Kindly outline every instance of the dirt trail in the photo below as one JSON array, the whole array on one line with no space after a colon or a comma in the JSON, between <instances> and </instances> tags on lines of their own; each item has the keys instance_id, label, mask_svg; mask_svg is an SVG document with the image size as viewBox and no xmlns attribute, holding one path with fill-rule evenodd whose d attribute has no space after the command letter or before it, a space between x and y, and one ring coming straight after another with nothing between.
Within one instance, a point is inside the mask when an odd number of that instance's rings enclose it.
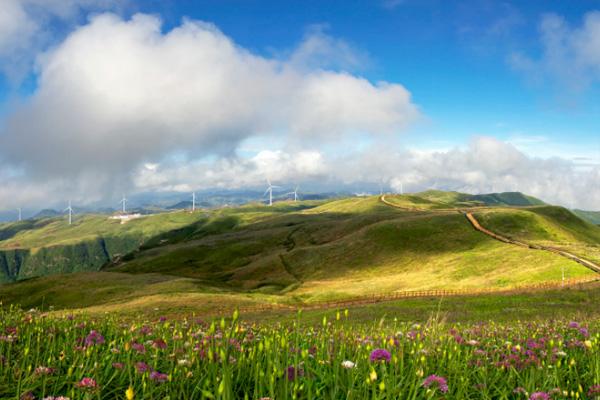
<instances>
[{"instance_id":1,"label":"dirt trail","mask_svg":"<svg viewBox=\"0 0 600 400\"><path fill-rule=\"evenodd\" d=\"M482 226L472 213L473 210L483 210L492 208L493 207L473 207L468 210L456 208L440 209L434 211L441 211L456 212L464 214L473 228L501 242L535 250L545 250L562 256L578 263L600 274L600 265L588 260L584 259L569 252L557 248L546 246L529 244L521 241L514 240L491 231ZM390 202L385 199L385 195L381 195L380 199L383 203L389 206L409 211L428 211L420 209L404 207Z\"/></svg>"}]
</instances>

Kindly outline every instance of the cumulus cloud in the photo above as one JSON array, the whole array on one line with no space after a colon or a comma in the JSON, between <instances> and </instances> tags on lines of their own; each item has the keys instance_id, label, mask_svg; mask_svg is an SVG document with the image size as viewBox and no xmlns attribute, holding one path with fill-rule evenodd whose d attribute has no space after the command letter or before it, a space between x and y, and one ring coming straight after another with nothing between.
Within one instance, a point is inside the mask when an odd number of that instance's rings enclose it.
<instances>
[{"instance_id":1,"label":"cumulus cloud","mask_svg":"<svg viewBox=\"0 0 600 400\"><path fill-rule=\"evenodd\" d=\"M543 16L539 27L541 47L541 53L539 57L533 57L523 53L516 53L512 54L509 61L516 70L524 72L535 81L545 80L550 81L556 80L569 89L575 91L579 91L600 80L600 11L593 11L585 14L581 26L575 27L570 26L564 18L555 14L548 14Z\"/></svg>"},{"instance_id":2,"label":"cumulus cloud","mask_svg":"<svg viewBox=\"0 0 600 400\"><path fill-rule=\"evenodd\" d=\"M290 187L299 182L306 188L327 188L334 190L370 189L375 192L382 183L387 190L416 192L429 189L454 190L469 193L484 193L510 191L519 191L535 196L552 203L595 210L600 199L600 191L593 183L598 179L600 172L597 168L582 168L573 161L559 158L537 158L528 156L511 144L491 137L474 137L467 146L443 151L421 151L399 148L383 148L378 146L342 157L325 153L315 150L292 153L281 151L264 151L247 160L220 160L215 163L202 163L144 167L137 171L135 182L140 190L164 190L189 191L200 188L254 188L264 186L266 176L276 183Z\"/></svg>"},{"instance_id":3,"label":"cumulus cloud","mask_svg":"<svg viewBox=\"0 0 600 400\"><path fill-rule=\"evenodd\" d=\"M322 142L339 139L348 134L359 133L374 135L399 132L420 116L407 90L399 84L384 82L372 83L365 79L348 73L316 69L296 68L297 58L288 61L268 58L254 54L240 47L211 24L189 20L163 34L159 18L140 14L126 21L113 14L103 14L69 35L61 45L40 59L39 87L28 104L18 109L9 120L0 140L0 154L6 163L17 166L31 176L66 176L92 171L115 174L128 172L143 163L159 161L175 153L191 159L207 155L232 155L241 141L249 137L273 135L295 137L300 144L307 137L317 138ZM301 46L304 59L309 51Z\"/></svg>"},{"instance_id":4,"label":"cumulus cloud","mask_svg":"<svg viewBox=\"0 0 600 400\"><path fill-rule=\"evenodd\" d=\"M0 9L0 69L12 79L17 80L26 75L37 52L50 43L52 39L51 25L72 22L83 11L92 11L114 9L119 5L119 0L3 0Z\"/></svg>"}]
</instances>

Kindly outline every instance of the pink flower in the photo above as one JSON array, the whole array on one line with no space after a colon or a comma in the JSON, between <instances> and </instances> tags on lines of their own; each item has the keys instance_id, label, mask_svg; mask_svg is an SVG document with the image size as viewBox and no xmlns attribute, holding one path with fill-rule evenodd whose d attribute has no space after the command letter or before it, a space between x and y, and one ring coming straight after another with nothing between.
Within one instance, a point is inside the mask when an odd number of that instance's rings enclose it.
<instances>
[{"instance_id":1,"label":"pink flower","mask_svg":"<svg viewBox=\"0 0 600 400\"><path fill-rule=\"evenodd\" d=\"M76 384L76 386L83 389L87 389L92 390L98 388L98 384L97 383L93 378L85 377L80 381L80 382Z\"/></svg>"},{"instance_id":2,"label":"pink flower","mask_svg":"<svg viewBox=\"0 0 600 400\"><path fill-rule=\"evenodd\" d=\"M430 375L423 381L422 386L426 388L431 388L435 389L437 388L441 393L445 393L448 391L448 387L446 379L440 376L434 375Z\"/></svg>"},{"instance_id":3,"label":"pink flower","mask_svg":"<svg viewBox=\"0 0 600 400\"><path fill-rule=\"evenodd\" d=\"M530 395L529 400L550 400L551 398L549 394L545 392L535 392Z\"/></svg>"}]
</instances>

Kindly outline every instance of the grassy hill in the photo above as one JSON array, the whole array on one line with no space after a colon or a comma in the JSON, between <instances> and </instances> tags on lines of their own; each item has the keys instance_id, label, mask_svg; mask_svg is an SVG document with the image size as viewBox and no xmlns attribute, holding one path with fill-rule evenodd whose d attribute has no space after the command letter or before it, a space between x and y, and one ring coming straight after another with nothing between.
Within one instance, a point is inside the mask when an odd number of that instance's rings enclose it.
<instances>
[{"instance_id":1,"label":"grassy hill","mask_svg":"<svg viewBox=\"0 0 600 400\"><path fill-rule=\"evenodd\" d=\"M580 218L586 221L595 225L600 225L600 212L598 211L589 211L576 209L571 211Z\"/></svg>"},{"instance_id":2,"label":"grassy hill","mask_svg":"<svg viewBox=\"0 0 600 400\"><path fill-rule=\"evenodd\" d=\"M52 304L58 307L94 307L99 310L140 309L157 306L169 308L204 307L208 304L253 304L261 302L308 302L415 289L506 287L560 279L562 268L566 265L570 277L588 276L594 272L551 252L531 250L500 242L474 230L457 208L473 207L484 226L515 237L576 248L581 256L596 257L595 248L600 242L600 229L581 220L563 208L537 205L541 201L519 194L469 195L452 192L429 191L424 193L401 196L387 196L386 200L410 209L391 208L376 197L359 197L325 201L281 202L271 207L255 204L194 214L179 212L146 217L123 225L99 216L85 216L70 228L61 220L26 221L23 226L11 224L0 227L0 257L19 253L23 260L16 278L34 276L27 263L40 260L55 269L40 267L41 272L97 271L103 266L102 272L42 277L0 287L0 299L29 305ZM110 252L97 257L103 245ZM508 202L528 208L507 207ZM71 259L66 248L78 255ZM49 251L45 258L34 258Z\"/></svg>"},{"instance_id":3,"label":"grassy hill","mask_svg":"<svg viewBox=\"0 0 600 400\"><path fill-rule=\"evenodd\" d=\"M545 203L536 198L525 195L519 192L509 192L475 195L449 191L429 190L422 192L408 195L398 196L386 196L387 200L403 207L412 207L425 210L433 210L463 208L490 206L519 206L517 207L543 205Z\"/></svg>"},{"instance_id":4,"label":"grassy hill","mask_svg":"<svg viewBox=\"0 0 600 400\"><path fill-rule=\"evenodd\" d=\"M84 215L75 219L73 225L69 225L64 218L49 218L4 224L0 225L0 283L30 278L36 276L75 272L99 270L107 262L131 252L140 247L144 242L153 238L164 232L169 232L207 219L203 213L172 212L145 217L123 224L104 215Z\"/></svg>"},{"instance_id":5,"label":"grassy hill","mask_svg":"<svg viewBox=\"0 0 600 400\"><path fill-rule=\"evenodd\" d=\"M550 206L541 206L519 210L509 210L495 209L479 211L475 214L483 226L505 236L528 243L554 247L568 251L600 264L600 228L578 217L565 208Z\"/></svg>"}]
</instances>

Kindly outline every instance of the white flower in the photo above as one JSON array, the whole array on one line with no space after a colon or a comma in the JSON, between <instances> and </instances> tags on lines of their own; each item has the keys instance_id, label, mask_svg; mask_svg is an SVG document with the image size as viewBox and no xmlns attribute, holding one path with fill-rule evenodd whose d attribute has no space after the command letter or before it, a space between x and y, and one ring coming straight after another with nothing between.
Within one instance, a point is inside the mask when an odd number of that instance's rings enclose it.
<instances>
[{"instance_id":1,"label":"white flower","mask_svg":"<svg viewBox=\"0 0 600 400\"><path fill-rule=\"evenodd\" d=\"M341 366L346 369L350 369L354 368L356 364L354 362L347 360L346 360L341 363Z\"/></svg>"}]
</instances>

